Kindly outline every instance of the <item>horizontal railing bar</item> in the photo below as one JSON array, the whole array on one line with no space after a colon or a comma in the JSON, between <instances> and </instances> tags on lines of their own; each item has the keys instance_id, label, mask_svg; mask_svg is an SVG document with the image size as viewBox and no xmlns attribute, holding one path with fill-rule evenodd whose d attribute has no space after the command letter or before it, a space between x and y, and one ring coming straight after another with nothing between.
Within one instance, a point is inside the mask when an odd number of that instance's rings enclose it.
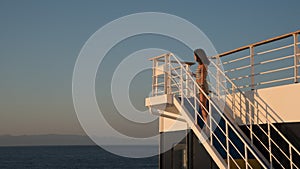
<instances>
[{"instance_id":1,"label":"horizontal railing bar","mask_svg":"<svg viewBox=\"0 0 300 169\"><path fill-rule=\"evenodd\" d=\"M287 78L277 79L275 80L262 82L256 83L252 85L251 84L242 86L237 87L240 89L242 89L247 88L252 86L256 87L257 86L268 84L279 82L293 79L295 77L289 77Z\"/></svg>"},{"instance_id":2,"label":"horizontal railing bar","mask_svg":"<svg viewBox=\"0 0 300 169\"><path fill-rule=\"evenodd\" d=\"M278 82L289 80L293 79L295 77L287 77L289 78L278 79L270 81L263 82L257 83L257 85L261 85L273 83Z\"/></svg>"},{"instance_id":3,"label":"horizontal railing bar","mask_svg":"<svg viewBox=\"0 0 300 169\"><path fill-rule=\"evenodd\" d=\"M288 55L286 56L274 59L263 61L256 64L254 65L258 65L265 64L271 62L282 60L289 58L291 58L295 56L293 55Z\"/></svg>"},{"instance_id":4,"label":"horizontal railing bar","mask_svg":"<svg viewBox=\"0 0 300 169\"><path fill-rule=\"evenodd\" d=\"M235 71L240 70L251 67L251 65L248 65L244 66L232 69L225 71L224 72L226 73Z\"/></svg>"},{"instance_id":5,"label":"horizontal railing bar","mask_svg":"<svg viewBox=\"0 0 300 169\"><path fill-rule=\"evenodd\" d=\"M158 59L166 56L170 54L166 53L161 55L160 55L147 59L151 61L153 60L157 60Z\"/></svg>"},{"instance_id":6,"label":"horizontal railing bar","mask_svg":"<svg viewBox=\"0 0 300 169\"><path fill-rule=\"evenodd\" d=\"M240 58L235 59L225 62L221 63L224 65L238 61L248 58L250 58L250 55L247 55L249 56L245 56Z\"/></svg>"},{"instance_id":7,"label":"horizontal railing bar","mask_svg":"<svg viewBox=\"0 0 300 169\"><path fill-rule=\"evenodd\" d=\"M251 76L252 75L248 75L244 76L240 76L235 78L231 78L232 81L239 80L246 78L250 78Z\"/></svg>"},{"instance_id":8,"label":"horizontal railing bar","mask_svg":"<svg viewBox=\"0 0 300 169\"><path fill-rule=\"evenodd\" d=\"M190 66L195 64L195 62L179 62L185 65L190 65ZM165 62L164 58L163 57L155 60L158 62ZM175 63L178 64L178 62L173 60L168 61L171 63ZM151 59L150 57L149 61ZM163 65L162 63L161 65Z\"/></svg>"},{"instance_id":9,"label":"horizontal railing bar","mask_svg":"<svg viewBox=\"0 0 300 169\"><path fill-rule=\"evenodd\" d=\"M284 60L285 59L292 58L295 56L293 55L289 55L284 57L274 59L261 62L254 64L254 66L260 65L276 61ZM245 65L247 66L239 67L225 71L225 73L231 72L233 71L240 70L246 68L251 67L251 65ZM251 75L247 75L245 76L240 76L235 78L231 78L231 80L239 80L245 78L251 77ZM255 74L254 75L254 76L259 75L264 73L257 73ZM295 66L291 66L292 68Z\"/></svg>"},{"instance_id":10,"label":"horizontal railing bar","mask_svg":"<svg viewBox=\"0 0 300 169\"><path fill-rule=\"evenodd\" d=\"M293 68L294 68L294 66L290 66L288 67L287 67L276 69L266 71L255 74L258 75L263 75L271 73L273 73L286 70Z\"/></svg>"},{"instance_id":11,"label":"horizontal railing bar","mask_svg":"<svg viewBox=\"0 0 300 169\"><path fill-rule=\"evenodd\" d=\"M272 52L284 49L291 47L295 46L293 45L295 44L292 44L284 46L276 48L275 48L268 50L256 53L256 55L261 55Z\"/></svg>"},{"instance_id":12,"label":"horizontal railing bar","mask_svg":"<svg viewBox=\"0 0 300 169\"><path fill-rule=\"evenodd\" d=\"M235 53L243 50L248 49L251 47L254 47L269 43L274 41L282 39L293 36L293 34L299 34L300 32L300 30L286 34L282 35L272 38L258 42L248 45L237 48L236 49L225 52L222 53L212 57L212 58L221 57L232 54L233 53Z\"/></svg>"}]
</instances>

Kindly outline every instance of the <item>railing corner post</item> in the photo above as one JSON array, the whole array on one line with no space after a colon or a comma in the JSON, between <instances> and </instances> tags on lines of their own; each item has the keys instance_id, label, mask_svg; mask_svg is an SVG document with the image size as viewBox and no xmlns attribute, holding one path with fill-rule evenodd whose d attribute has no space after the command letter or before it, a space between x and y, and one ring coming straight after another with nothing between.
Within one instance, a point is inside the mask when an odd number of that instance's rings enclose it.
<instances>
[{"instance_id":1,"label":"railing corner post","mask_svg":"<svg viewBox=\"0 0 300 169\"><path fill-rule=\"evenodd\" d=\"M251 72L251 90L255 90L255 83L254 85L255 81L254 76L255 75L254 62L254 54L255 56L254 51L254 47L252 44L249 48L250 52L250 58Z\"/></svg>"},{"instance_id":2,"label":"railing corner post","mask_svg":"<svg viewBox=\"0 0 300 169\"><path fill-rule=\"evenodd\" d=\"M170 84L171 86L170 81L170 55L168 54L166 54L165 57L164 73L164 93L167 94L171 94L170 87L171 87Z\"/></svg>"},{"instance_id":3,"label":"railing corner post","mask_svg":"<svg viewBox=\"0 0 300 169\"><path fill-rule=\"evenodd\" d=\"M293 35L294 39L294 83L298 83L298 70L299 72L298 67L298 57L300 62L300 59L298 55L299 51L298 46L298 33L294 33Z\"/></svg>"}]
</instances>

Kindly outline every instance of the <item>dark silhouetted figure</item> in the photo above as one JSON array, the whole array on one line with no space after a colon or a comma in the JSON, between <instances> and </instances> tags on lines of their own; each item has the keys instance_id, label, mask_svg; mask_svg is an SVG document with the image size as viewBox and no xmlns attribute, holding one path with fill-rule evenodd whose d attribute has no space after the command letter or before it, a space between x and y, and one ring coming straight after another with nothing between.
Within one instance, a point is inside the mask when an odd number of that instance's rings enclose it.
<instances>
[{"instance_id":1,"label":"dark silhouetted figure","mask_svg":"<svg viewBox=\"0 0 300 169\"><path fill-rule=\"evenodd\" d=\"M207 95L209 94L209 90L207 80L206 78L207 74L207 67L209 64L209 60L206 55L203 49L196 49L194 52L194 58L198 65L195 75L196 75L196 81L201 88ZM201 109L202 116L205 122L207 122L208 114L208 112L204 109L206 108L208 111L207 100L207 99L201 91L199 91L199 99L202 104L205 108L200 105Z\"/></svg>"}]
</instances>

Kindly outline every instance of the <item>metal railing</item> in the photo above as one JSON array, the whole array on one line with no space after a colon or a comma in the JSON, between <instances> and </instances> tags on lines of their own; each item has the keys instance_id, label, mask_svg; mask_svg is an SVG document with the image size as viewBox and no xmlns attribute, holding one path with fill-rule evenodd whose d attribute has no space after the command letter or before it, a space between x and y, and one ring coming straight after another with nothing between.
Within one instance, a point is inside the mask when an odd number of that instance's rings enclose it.
<instances>
[{"instance_id":1,"label":"metal railing","mask_svg":"<svg viewBox=\"0 0 300 169\"><path fill-rule=\"evenodd\" d=\"M201 133L206 136L209 141L210 146L215 146L220 154L225 154L224 161L225 159L228 168L236 167L237 168L254 168L255 166L249 162L251 156L264 168L270 168L268 163L264 157L256 150L254 150L250 140L242 136L240 132L237 129L238 127L231 123L219 108L203 90L199 86L191 75L188 64L186 64L180 61L171 53L169 54L165 54L151 59L153 62L153 74L152 95L155 96L166 94L172 94L181 100L181 106L188 107L193 117L194 125L199 126L199 123L203 123L204 126ZM208 106L203 105L199 99L198 91L202 93L208 100ZM199 107L208 113L209 120L205 121L199 111ZM241 159L244 163L238 163L236 159ZM218 133L214 132L218 130Z\"/></svg>"},{"instance_id":2,"label":"metal railing","mask_svg":"<svg viewBox=\"0 0 300 169\"><path fill-rule=\"evenodd\" d=\"M298 83L300 76L299 72L300 62L299 38L300 30L298 31L283 35L259 42L235 49L212 57L213 58L221 58L224 69L226 74L238 87L244 91L251 90L273 86L280 84Z\"/></svg>"},{"instance_id":3,"label":"metal railing","mask_svg":"<svg viewBox=\"0 0 300 169\"><path fill-rule=\"evenodd\" d=\"M299 39L300 29L298 31L276 37L239 48L218 55L211 58L219 59L220 57L223 60L222 65L225 70L224 72L219 68L221 64L212 65L218 68L219 74L224 78L223 82L230 86L225 86L219 81L218 87L223 89L226 94L226 100L231 106L233 113L232 115L236 121L245 125L248 130L251 140L259 139L260 134L268 136L268 143L260 146L268 152L270 157L269 159L271 164L275 162L283 168L300 168L300 153L282 133L271 123L279 123L284 121L268 106L261 98L256 96L255 89L285 84L298 83L299 81L300 53L299 46L300 44ZM277 150L280 155L276 157L272 152L272 149ZM279 140L271 138L272 132L276 134ZM253 96L247 96L242 92L252 91L248 92ZM239 113L241 117L236 117ZM253 130L253 125L255 125L255 130ZM221 77L213 77L217 79ZM256 135L253 131L257 131ZM285 164L289 162L289 166Z\"/></svg>"},{"instance_id":4,"label":"metal railing","mask_svg":"<svg viewBox=\"0 0 300 169\"><path fill-rule=\"evenodd\" d=\"M272 122L282 122L281 118L265 103L261 101L257 101L253 96L251 99L242 92L240 88L233 83L230 78L226 76L224 72L219 68L215 62L211 62L210 66L215 68L218 73L212 73L208 68L208 73L211 77L216 79L214 85L221 89L225 93L217 93L217 95L222 95L226 97L226 104L230 107L231 115L236 122L240 124L244 124L249 134L248 134L252 144L255 142L261 148L260 151L265 152L262 154L269 156L269 160L272 169L273 165L283 168L299 168L299 164L295 163L299 161L300 153L285 136L274 126ZM260 140L264 137L267 138L267 144ZM210 84L211 89L218 92L212 84ZM223 83L223 80L218 79L225 79L227 83ZM276 139L271 137L276 134Z\"/></svg>"}]
</instances>

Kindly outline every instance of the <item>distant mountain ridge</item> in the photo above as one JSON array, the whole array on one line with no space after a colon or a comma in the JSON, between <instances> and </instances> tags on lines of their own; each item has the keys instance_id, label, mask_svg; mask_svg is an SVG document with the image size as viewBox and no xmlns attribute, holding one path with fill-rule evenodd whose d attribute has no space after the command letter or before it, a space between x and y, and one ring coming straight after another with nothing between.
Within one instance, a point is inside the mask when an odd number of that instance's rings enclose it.
<instances>
[{"instance_id":1,"label":"distant mountain ridge","mask_svg":"<svg viewBox=\"0 0 300 169\"><path fill-rule=\"evenodd\" d=\"M22 135L18 136L4 135L0 136L0 146L25 146L44 145L94 145L93 141L88 137L87 136L75 135L63 135L50 134L46 135Z\"/></svg>"},{"instance_id":2,"label":"distant mountain ridge","mask_svg":"<svg viewBox=\"0 0 300 169\"><path fill-rule=\"evenodd\" d=\"M22 135L18 136L6 135L0 135L0 146L31 146L62 145L95 145L95 144L88 136L78 135L64 135L52 134L49 134L45 135ZM100 138L102 146L103 145L133 145L132 141L129 139L120 138L112 137L102 137L104 138ZM152 140L148 141L144 141L146 142L140 145L154 145L157 143L156 140Z\"/></svg>"}]
</instances>

